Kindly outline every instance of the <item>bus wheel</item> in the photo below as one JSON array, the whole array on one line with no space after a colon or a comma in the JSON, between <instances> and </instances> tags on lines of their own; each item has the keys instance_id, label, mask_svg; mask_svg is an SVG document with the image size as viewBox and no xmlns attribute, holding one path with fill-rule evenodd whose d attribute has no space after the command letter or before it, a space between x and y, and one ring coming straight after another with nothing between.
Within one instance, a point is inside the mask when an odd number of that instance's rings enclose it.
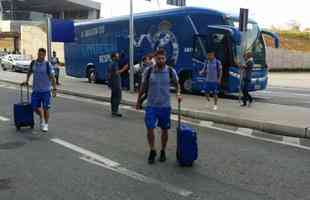
<instances>
[{"instance_id":1,"label":"bus wheel","mask_svg":"<svg viewBox=\"0 0 310 200\"><path fill-rule=\"evenodd\" d=\"M97 82L96 79L96 70L93 68L92 68L88 70L88 82L91 83L96 83Z\"/></svg>"},{"instance_id":2,"label":"bus wheel","mask_svg":"<svg viewBox=\"0 0 310 200\"><path fill-rule=\"evenodd\" d=\"M12 66L11 70L12 72L16 72L16 67L14 66Z\"/></svg>"},{"instance_id":3,"label":"bus wheel","mask_svg":"<svg viewBox=\"0 0 310 200\"><path fill-rule=\"evenodd\" d=\"M6 69L4 64L1 65L1 66L4 72L5 71L8 69Z\"/></svg>"},{"instance_id":4,"label":"bus wheel","mask_svg":"<svg viewBox=\"0 0 310 200\"><path fill-rule=\"evenodd\" d=\"M186 73L188 74L183 74L181 77L180 81L181 87L182 92L185 93L192 93L192 78L191 74Z\"/></svg>"}]
</instances>

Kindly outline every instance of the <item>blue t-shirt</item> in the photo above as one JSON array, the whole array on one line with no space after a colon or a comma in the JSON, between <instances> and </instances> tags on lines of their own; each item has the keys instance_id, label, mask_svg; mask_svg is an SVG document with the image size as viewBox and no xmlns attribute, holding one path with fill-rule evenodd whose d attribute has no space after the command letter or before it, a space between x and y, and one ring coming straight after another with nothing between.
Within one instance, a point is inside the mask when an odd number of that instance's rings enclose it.
<instances>
[{"instance_id":1,"label":"blue t-shirt","mask_svg":"<svg viewBox=\"0 0 310 200\"><path fill-rule=\"evenodd\" d=\"M172 79L171 81L170 78L170 71L168 66L166 66L161 70L159 70L156 66L152 69L150 68L144 72L142 85L143 83L146 88L148 83L147 100L147 106L150 107L170 108L171 107L170 98L170 84L172 80L175 84L176 83L178 82L178 77L176 72L173 68L172 71ZM149 70L152 70L148 80L147 81L148 76Z\"/></svg>"},{"instance_id":2,"label":"blue t-shirt","mask_svg":"<svg viewBox=\"0 0 310 200\"><path fill-rule=\"evenodd\" d=\"M214 59L211 61L207 60L204 69L204 71L207 72L206 75L207 82L218 82L219 77L222 69L222 65L220 61L216 59Z\"/></svg>"},{"instance_id":3,"label":"blue t-shirt","mask_svg":"<svg viewBox=\"0 0 310 200\"><path fill-rule=\"evenodd\" d=\"M52 66L49 62L45 61L41 62L37 61L33 61L33 65L31 68L33 75L33 92L47 92L51 91L51 83L50 78L54 76L55 74L54 70Z\"/></svg>"}]
</instances>

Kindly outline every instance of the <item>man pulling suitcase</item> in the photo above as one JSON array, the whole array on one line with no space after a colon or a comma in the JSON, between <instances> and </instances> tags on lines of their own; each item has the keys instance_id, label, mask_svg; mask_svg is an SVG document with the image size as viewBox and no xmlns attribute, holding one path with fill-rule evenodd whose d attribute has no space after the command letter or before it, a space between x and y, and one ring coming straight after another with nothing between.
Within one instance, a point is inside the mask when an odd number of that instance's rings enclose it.
<instances>
[{"instance_id":1,"label":"man pulling suitcase","mask_svg":"<svg viewBox=\"0 0 310 200\"><path fill-rule=\"evenodd\" d=\"M37 60L32 61L30 68L28 72L26 81L22 85L28 86L29 80L32 74L33 76L33 85L32 83L33 91L31 97L31 103L32 107L36 114L40 117L40 123L42 132L48 132L49 108L50 108L51 91L53 96L56 97L56 93L57 89L56 86L55 73L53 68L49 62L45 60L46 55L46 51L44 48L40 48L38 52L38 56Z\"/></svg>"},{"instance_id":2,"label":"man pulling suitcase","mask_svg":"<svg viewBox=\"0 0 310 200\"><path fill-rule=\"evenodd\" d=\"M156 65L150 68L144 72L143 78L137 102L137 109L140 109L141 98L146 91L145 89L148 88L147 106L145 110L145 124L147 128L147 136L150 149L148 160L148 164L154 164L157 154L155 147L155 135L154 131L157 126L161 128L161 142L162 142L159 160L161 162L166 162L166 155L165 151L168 140L168 131L171 125L170 119L171 115L170 90L170 84L171 80L175 85L177 90L177 97L179 101L181 101L180 86L178 82L178 77L174 69L170 68L166 64L166 56L164 50L158 50L155 55Z\"/></svg>"}]
</instances>

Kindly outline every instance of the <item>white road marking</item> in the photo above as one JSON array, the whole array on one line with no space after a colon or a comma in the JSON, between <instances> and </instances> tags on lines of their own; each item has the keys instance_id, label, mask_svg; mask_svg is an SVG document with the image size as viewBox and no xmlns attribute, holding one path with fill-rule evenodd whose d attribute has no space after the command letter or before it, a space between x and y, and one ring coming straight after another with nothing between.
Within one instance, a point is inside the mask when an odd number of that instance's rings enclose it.
<instances>
[{"instance_id":1,"label":"white road marking","mask_svg":"<svg viewBox=\"0 0 310 200\"><path fill-rule=\"evenodd\" d=\"M96 160L88 159L90 158L81 157L80 159L92 164L111 170L118 173L129 177L144 183L159 186L165 190L169 192L171 192L177 194L181 196L186 197L187 197L194 193L193 192L183 189L176 187L167 183L164 183L152 178L144 176L144 175L138 173L127 169L122 167L115 167L107 165L103 163L97 162Z\"/></svg>"},{"instance_id":2,"label":"white road marking","mask_svg":"<svg viewBox=\"0 0 310 200\"><path fill-rule=\"evenodd\" d=\"M100 162L110 166L115 167L120 166L120 164L104 157L88 150L82 148L78 146L65 141L57 138L53 138L55 139L51 139L51 141L62 146L72 150L81 154L92 158Z\"/></svg>"},{"instance_id":3,"label":"white road marking","mask_svg":"<svg viewBox=\"0 0 310 200\"><path fill-rule=\"evenodd\" d=\"M266 94L272 96L280 96L291 97L291 98L295 96L308 97L310 97L310 94L295 93L287 92L270 91L269 91L260 91L256 93L261 94Z\"/></svg>"},{"instance_id":4,"label":"white road marking","mask_svg":"<svg viewBox=\"0 0 310 200\"><path fill-rule=\"evenodd\" d=\"M289 143L300 145L300 138L297 138L284 136L283 139L284 142Z\"/></svg>"},{"instance_id":5,"label":"white road marking","mask_svg":"<svg viewBox=\"0 0 310 200\"><path fill-rule=\"evenodd\" d=\"M212 127L214 123L215 122L209 121L200 121L199 125L200 123L200 127L201 126L205 127L204 126Z\"/></svg>"},{"instance_id":6,"label":"white road marking","mask_svg":"<svg viewBox=\"0 0 310 200\"><path fill-rule=\"evenodd\" d=\"M253 129L243 128L239 128L238 127L237 132L244 134L244 136L251 136L253 132Z\"/></svg>"},{"instance_id":7,"label":"white road marking","mask_svg":"<svg viewBox=\"0 0 310 200\"><path fill-rule=\"evenodd\" d=\"M51 141L62 146L79 153L83 155L80 159L92 164L94 164L105 168L134 179L140 181L144 183L157 185L161 187L167 191L170 192L178 194L178 195L186 197L192 194L193 192L183 189L174 186L157 180L143 175L125 168L123 167L118 163L105 157L85 149L78 146L70 143L58 138L53 138L55 139L51 139Z\"/></svg>"},{"instance_id":8,"label":"white road marking","mask_svg":"<svg viewBox=\"0 0 310 200\"><path fill-rule=\"evenodd\" d=\"M10 119L2 116L0 116L0 121L6 122L10 121Z\"/></svg>"}]
</instances>

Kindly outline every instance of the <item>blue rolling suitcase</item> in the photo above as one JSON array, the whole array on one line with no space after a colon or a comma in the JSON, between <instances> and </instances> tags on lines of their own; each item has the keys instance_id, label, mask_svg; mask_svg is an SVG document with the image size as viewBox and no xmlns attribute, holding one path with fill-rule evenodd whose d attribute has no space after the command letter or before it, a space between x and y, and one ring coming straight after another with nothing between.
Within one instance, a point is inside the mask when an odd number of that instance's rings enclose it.
<instances>
[{"instance_id":1,"label":"blue rolling suitcase","mask_svg":"<svg viewBox=\"0 0 310 200\"><path fill-rule=\"evenodd\" d=\"M177 138L177 152L176 154L179 165L182 166L188 167L193 166L194 162L194 161L198 159L198 152L197 135L196 131L192 129L192 128L185 124L181 124L181 102L179 102L178 105L178 117Z\"/></svg>"},{"instance_id":2,"label":"blue rolling suitcase","mask_svg":"<svg viewBox=\"0 0 310 200\"><path fill-rule=\"evenodd\" d=\"M33 110L30 101L29 88L27 85L27 99L28 100L24 101L23 88L23 86L21 86L20 95L20 102L16 104L14 104L14 118L16 129L19 130L23 127L27 127L34 128L34 119Z\"/></svg>"}]
</instances>

